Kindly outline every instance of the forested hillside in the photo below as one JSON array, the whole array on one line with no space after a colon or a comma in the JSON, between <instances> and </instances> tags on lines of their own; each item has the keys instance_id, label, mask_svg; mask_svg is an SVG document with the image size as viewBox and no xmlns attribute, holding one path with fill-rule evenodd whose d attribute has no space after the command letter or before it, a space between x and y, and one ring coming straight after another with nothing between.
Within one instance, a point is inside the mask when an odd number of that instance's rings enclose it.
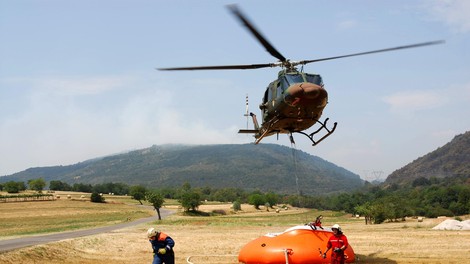
<instances>
[{"instance_id":1,"label":"forested hillside","mask_svg":"<svg viewBox=\"0 0 470 264\"><path fill-rule=\"evenodd\" d=\"M390 184L396 183L400 185L408 184L419 178L431 179L432 178L446 178L467 176L470 175L470 131L465 132L467 133L455 136L452 141L434 151L419 158L402 168L397 170L387 177L385 183Z\"/></svg>"},{"instance_id":2,"label":"forested hillside","mask_svg":"<svg viewBox=\"0 0 470 264\"><path fill-rule=\"evenodd\" d=\"M4 177L0 177L0 182L12 181L26 181L37 178L42 178L46 181L59 180L71 184L78 183L94 184L110 182L119 182L131 185L141 185L158 188L163 187L178 187L187 182L194 187L202 187L223 188L230 187L251 190L271 191L279 193L327 194L354 190L362 186L363 182L359 176L320 158L301 151L274 144L255 144L231 145L169 145L155 146L122 154L87 161L67 166L32 168Z\"/></svg>"}]
</instances>

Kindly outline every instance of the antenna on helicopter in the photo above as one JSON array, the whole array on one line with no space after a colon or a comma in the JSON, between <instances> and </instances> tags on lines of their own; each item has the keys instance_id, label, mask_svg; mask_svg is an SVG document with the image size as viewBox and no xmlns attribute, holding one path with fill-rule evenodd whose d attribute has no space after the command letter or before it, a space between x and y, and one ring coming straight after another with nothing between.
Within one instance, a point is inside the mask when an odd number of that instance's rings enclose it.
<instances>
[{"instance_id":1,"label":"antenna on helicopter","mask_svg":"<svg viewBox=\"0 0 470 264\"><path fill-rule=\"evenodd\" d=\"M244 116L246 116L247 120L247 128L248 130L249 118L250 116L249 111L249 107L248 94L246 94L246 107Z\"/></svg>"}]
</instances>

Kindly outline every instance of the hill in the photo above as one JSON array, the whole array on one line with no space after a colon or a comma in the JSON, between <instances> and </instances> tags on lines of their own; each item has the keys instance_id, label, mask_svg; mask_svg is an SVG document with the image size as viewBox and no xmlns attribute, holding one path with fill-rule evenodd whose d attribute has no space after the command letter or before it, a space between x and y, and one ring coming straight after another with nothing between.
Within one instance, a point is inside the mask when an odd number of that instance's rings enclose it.
<instances>
[{"instance_id":1,"label":"hill","mask_svg":"<svg viewBox=\"0 0 470 264\"><path fill-rule=\"evenodd\" d=\"M180 187L184 182L188 182L194 187L203 187L222 188L231 187L249 190L273 191L279 193L295 193L299 191L305 194L324 194L354 190L361 187L363 183L359 176L320 158L301 151L274 144L245 144L241 145L229 144L227 145L162 145L86 161L72 165L48 167L31 168L24 171L0 178L0 182L11 181L26 181L41 177L46 181L58 180L72 184L77 183L94 184L112 182L120 182L132 185L143 185L149 187Z\"/></svg>"},{"instance_id":2,"label":"hill","mask_svg":"<svg viewBox=\"0 0 470 264\"><path fill-rule=\"evenodd\" d=\"M470 176L470 130L462 134L455 136L454 139L445 145L415 160L404 167L395 171L387 177L385 184L390 184L395 183L401 185L410 183L419 178L424 178L429 179L433 177L437 178L458 177L462 176L466 177Z\"/></svg>"}]
</instances>

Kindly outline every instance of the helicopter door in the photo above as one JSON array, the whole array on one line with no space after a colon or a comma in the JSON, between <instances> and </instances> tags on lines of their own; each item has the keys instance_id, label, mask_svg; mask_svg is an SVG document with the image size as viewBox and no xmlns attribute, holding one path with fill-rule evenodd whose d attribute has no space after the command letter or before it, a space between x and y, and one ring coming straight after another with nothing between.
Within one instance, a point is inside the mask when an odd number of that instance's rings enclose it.
<instances>
[{"instance_id":1,"label":"helicopter door","mask_svg":"<svg viewBox=\"0 0 470 264\"><path fill-rule=\"evenodd\" d=\"M278 81L272 81L268 86L266 90L263 99L263 103L259 106L262 111L263 121L266 121L272 117L273 116L269 117L270 113L274 113L274 107L276 102L277 90Z\"/></svg>"},{"instance_id":2,"label":"helicopter door","mask_svg":"<svg viewBox=\"0 0 470 264\"><path fill-rule=\"evenodd\" d=\"M267 112L266 108L267 109L269 94L269 86L268 86L265 91L262 102L259 106L260 107L263 119L264 122Z\"/></svg>"}]
</instances>

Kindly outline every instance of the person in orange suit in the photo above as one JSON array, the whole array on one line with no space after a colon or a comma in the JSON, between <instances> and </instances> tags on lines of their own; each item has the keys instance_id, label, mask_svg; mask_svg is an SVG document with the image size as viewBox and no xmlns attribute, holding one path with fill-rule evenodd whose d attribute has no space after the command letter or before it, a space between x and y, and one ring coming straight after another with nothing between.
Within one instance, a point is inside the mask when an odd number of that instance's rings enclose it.
<instances>
[{"instance_id":1,"label":"person in orange suit","mask_svg":"<svg viewBox=\"0 0 470 264\"><path fill-rule=\"evenodd\" d=\"M327 243L327 247L324 253L323 254L323 258L326 258L326 255L329 250L332 249L331 256L331 264L344 264L345 262L345 256L344 252L348 246L348 242L347 238L343 233L340 226L336 224L332 226L333 235L329 238L329 239Z\"/></svg>"}]
</instances>

